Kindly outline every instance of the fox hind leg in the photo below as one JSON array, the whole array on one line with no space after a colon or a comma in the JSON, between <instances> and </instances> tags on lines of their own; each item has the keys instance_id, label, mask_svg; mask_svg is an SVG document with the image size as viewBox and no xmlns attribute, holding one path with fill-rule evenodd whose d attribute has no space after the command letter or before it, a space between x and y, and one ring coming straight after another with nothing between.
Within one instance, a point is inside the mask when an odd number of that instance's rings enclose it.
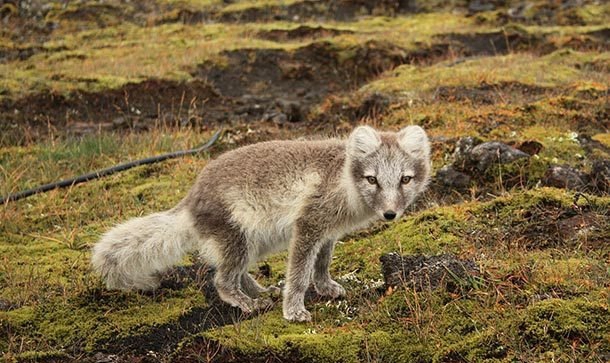
<instances>
[{"instance_id":1,"label":"fox hind leg","mask_svg":"<svg viewBox=\"0 0 610 363\"><path fill-rule=\"evenodd\" d=\"M243 291L263 289L255 280L250 281L246 278L246 285L243 286L244 276L248 275L247 270L249 260L247 245L241 236L232 236L237 237L226 241L217 269L214 281L215 286L220 297L223 301L233 306L239 307L243 312L248 314L254 311L263 309L271 305L271 300L267 299L253 298ZM252 282L256 283L255 287Z\"/></svg>"}]
</instances>

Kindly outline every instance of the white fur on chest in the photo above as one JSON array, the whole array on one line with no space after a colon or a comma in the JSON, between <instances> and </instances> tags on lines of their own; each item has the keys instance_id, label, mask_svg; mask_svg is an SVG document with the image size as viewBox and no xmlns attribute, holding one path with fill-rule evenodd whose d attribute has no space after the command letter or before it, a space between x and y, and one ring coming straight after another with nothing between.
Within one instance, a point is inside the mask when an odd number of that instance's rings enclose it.
<instances>
[{"instance_id":1,"label":"white fur on chest","mask_svg":"<svg viewBox=\"0 0 610 363\"><path fill-rule=\"evenodd\" d=\"M242 188L233 188L226 195L226 200L230 206L232 220L245 235L252 257L258 259L266 255L286 249L292 236L295 223L302 214L304 209L307 205L309 198L318 188L321 179L318 173L309 173L287 181L274 190L266 190Z\"/></svg>"}]
</instances>

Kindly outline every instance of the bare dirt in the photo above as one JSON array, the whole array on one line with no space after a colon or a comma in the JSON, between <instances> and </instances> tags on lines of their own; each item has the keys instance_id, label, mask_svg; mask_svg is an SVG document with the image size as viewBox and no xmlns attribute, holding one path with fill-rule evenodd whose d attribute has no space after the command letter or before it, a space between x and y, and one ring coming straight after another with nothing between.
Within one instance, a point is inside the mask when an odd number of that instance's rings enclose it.
<instances>
[{"instance_id":1,"label":"bare dirt","mask_svg":"<svg viewBox=\"0 0 610 363\"><path fill-rule=\"evenodd\" d=\"M161 124L182 126L189 125L204 127L216 126L220 123L239 124L257 121L272 121L278 124L310 121L312 108L318 105L330 94L340 94L356 88L364 82L381 73L409 60L404 50L389 43L371 41L364 44L345 49L339 49L329 42L316 42L292 52L274 49L242 49L222 54L227 58L228 65L222 67L212 63L200 65L194 73L194 81L180 82L153 79L127 85L115 90L92 92L77 91L66 96L46 92L15 100L5 99L0 102L0 115L6 120L6 124L45 132L49 122L57 129L67 128L78 131L105 129L145 129ZM340 59L340 52L352 52L353 56L347 59Z\"/></svg>"},{"instance_id":2,"label":"bare dirt","mask_svg":"<svg viewBox=\"0 0 610 363\"><path fill-rule=\"evenodd\" d=\"M261 38L279 42L281 42L298 39L311 38L319 38L353 33L352 31L328 27L318 26L301 25L293 29L288 30L284 29L275 29L258 32L257 36Z\"/></svg>"}]
</instances>

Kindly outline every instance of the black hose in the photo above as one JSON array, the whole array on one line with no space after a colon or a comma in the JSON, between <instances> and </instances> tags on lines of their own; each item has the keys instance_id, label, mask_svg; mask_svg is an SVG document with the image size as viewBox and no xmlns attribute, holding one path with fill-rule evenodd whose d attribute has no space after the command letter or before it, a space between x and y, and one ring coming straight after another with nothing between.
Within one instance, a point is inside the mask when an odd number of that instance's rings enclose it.
<instances>
[{"instance_id":1,"label":"black hose","mask_svg":"<svg viewBox=\"0 0 610 363\"><path fill-rule=\"evenodd\" d=\"M5 197L0 198L0 204L25 198L35 194L46 192L53 189L62 188L71 186L99 178L132 168L137 166L159 162L165 160L198 153L203 151L214 145L221 135L222 128L214 133L208 141L200 147L192 149L173 152L125 163L72 178L44 185L12 194L10 194Z\"/></svg>"}]
</instances>

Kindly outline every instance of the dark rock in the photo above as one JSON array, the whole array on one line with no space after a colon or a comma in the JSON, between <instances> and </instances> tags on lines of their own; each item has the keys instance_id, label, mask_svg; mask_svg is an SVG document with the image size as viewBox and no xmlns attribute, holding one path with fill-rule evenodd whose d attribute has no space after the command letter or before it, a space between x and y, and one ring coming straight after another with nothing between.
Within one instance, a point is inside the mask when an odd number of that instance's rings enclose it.
<instances>
[{"instance_id":1,"label":"dark rock","mask_svg":"<svg viewBox=\"0 0 610 363\"><path fill-rule=\"evenodd\" d=\"M479 12L490 11L495 9L495 4L486 1L474 0L469 3L468 8L469 12L474 13Z\"/></svg>"},{"instance_id":2,"label":"dark rock","mask_svg":"<svg viewBox=\"0 0 610 363\"><path fill-rule=\"evenodd\" d=\"M529 140L530 141L525 141L516 146L517 149L530 155L531 156L539 154L539 153L544 147L540 142Z\"/></svg>"},{"instance_id":3,"label":"dark rock","mask_svg":"<svg viewBox=\"0 0 610 363\"><path fill-rule=\"evenodd\" d=\"M114 118L112 121L112 126L115 128L125 128L129 126L129 124L127 118L123 116L121 116Z\"/></svg>"},{"instance_id":4,"label":"dark rock","mask_svg":"<svg viewBox=\"0 0 610 363\"><path fill-rule=\"evenodd\" d=\"M304 120L306 115L302 108L302 106L299 102L280 99L277 101L277 105L281 111L286 117L288 122L298 122Z\"/></svg>"},{"instance_id":5,"label":"dark rock","mask_svg":"<svg viewBox=\"0 0 610 363\"><path fill-rule=\"evenodd\" d=\"M585 187L586 176L582 172L572 167L565 165L562 166L558 165L550 167L546 172L542 180L543 185L560 188L574 189L579 190Z\"/></svg>"},{"instance_id":6,"label":"dark rock","mask_svg":"<svg viewBox=\"0 0 610 363\"><path fill-rule=\"evenodd\" d=\"M586 153L592 153L594 149L598 149L605 153L610 153L610 148L604 144L594 139L588 134L580 133L577 137L578 142L582 146Z\"/></svg>"},{"instance_id":7,"label":"dark rock","mask_svg":"<svg viewBox=\"0 0 610 363\"><path fill-rule=\"evenodd\" d=\"M386 288L398 286L412 287L418 290L433 289L443 286L450 290L455 290L460 284L461 280L466 280L471 277L479 275L479 269L477 265L474 261L469 259L465 260L459 259L454 254L443 254L435 256L414 255L408 256L402 256L396 253L391 253L380 256Z\"/></svg>"},{"instance_id":8,"label":"dark rock","mask_svg":"<svg viewBox=\"0 0 610 363\"><path fill-rule=\"evenodd\" d=\"M280 112L270 112L272 113L267 113L263 115L262 119L265 121L271 121L277 124L284 124L288 121L288 117L284 113Z\"/></svg>"},{"instance_id":9,"label":"dark rock","mask_svg":"<svg viewBox=\"0 0 610 363\"><path fill-rule=\"evenodd\" d=\"M9 301L2 299L0 299L0 311L6 311L10 310L13 306Z\"/></svg>"},{"instance_id":10,"label":"dark rock","mask_svg":"<svg viewBox=\"0 0 610 363\"><path fill-rule=\"evenodd\" d=\"M119 362L120 360L119 356L114 354L105 354L101 352L97 352L92 358L95 363L112 363Z\"/></svg>"},{"instance_id":11,"label":"dark rock","mask_svg":"<svg viewBox=\"0 0 610 363\"><path fill-rule=\"evenodd\" d=\"M302 25L298 27L290 30L282 29L274 29L266 31L260 31L257 35L263 38L279 42L282 41L289 41L295 39L309 38L320 39L318 38L333 36L348 33L354 33L351 31L318 26L313 27L306 25Z\"/></svg>"},{"instance_id":12,"label":"dark rock","mask_svg":"<svg viewBox=\"0 0 610 363\"><path fill-rule=\"evenodd\" d=\"M598 160L593 163L591 172L589 175L589 179L590 183L597 191L605 193L610 193L610 160Z\"/></svg>"},{"instance_id":13,"label":"dark rock","mask_svg":"<svg viewBox=\"0 0 610 363\"><path fill-rule=\"evenodd\" d=\"M474 147L470 150L469 157L472 164L477 170L482 171L486 170L493 164L498 163L503 164L512 162L520 158L529 157L529 155L517 149L503 143L495 141L490 142L485 142Z\"/></svg>"},{"instance_id":14,"label":"dark rock","mask_svg":"<svg viewBox=\"0 0 610 363\"><path fill-rule=\"evenodd\" d=\"M377 92L375 92L365 97L360 106L356 109L356 113L355 117L358 119L367 118L374 118L377 116L385 114L390 106L391 100L387 95Z\"/></svg>"},{"instance_id":15,"label":"dark rock","mask_svg":"<svg viewBox=\"0 0 610 363\"><path fill-rule=\"evenodd\" d=\"M271 277L272 270L270 265L267 263L263 264L258 267L258 271L259 275L260 275L267 278Z\"/></svg>"},{"instance_id":16,"label":"dark rock","mask_svg":"<svg viewBox=\"0 0 610 363\"><path fill-rule=\"evenodd\" d=\"M469 186L471 181L471 177L466 174L456 170L452 165L446 165L437 171L435 178L437 182L448 187L463 189Z\"/></svg>"},{"instance_id":17,"label":"dark rock","mask_svg":"<svg viewBox=\"0 0 610 363\"><path fill-rule=\"evenodd\" d=\"M482 143L482 140L472 136L468 136L459 139L456 144L455 149L453 155L454 161L454 165L459 169L463 170L468 162L471 150L476 146Z\"/></svg>"}]
</instances>

